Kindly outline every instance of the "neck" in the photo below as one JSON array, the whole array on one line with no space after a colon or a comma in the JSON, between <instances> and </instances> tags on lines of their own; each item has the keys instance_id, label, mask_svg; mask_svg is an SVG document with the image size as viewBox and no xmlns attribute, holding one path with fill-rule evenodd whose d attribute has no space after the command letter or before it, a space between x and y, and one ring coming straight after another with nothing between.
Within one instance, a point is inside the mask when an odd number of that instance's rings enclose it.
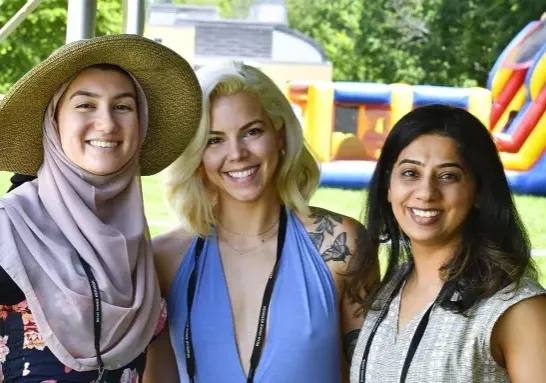
<instances>
[{"instance_id":1,"label":"neck","mask_svg":"<svg viewBox=\"0 0 546 383\"><path fill-rule=\"evenodd\" d=\"M440 248L432 248L428 246L412 243L412 251L414 266L410 276L410 278L415 285L427 289L439 289L443 284L440 272L441 267L450 259L453 254L454 248L451 244Z\"/></svg>"},{"instance_id":2,"label":"neck","mask_svg":"<svg viewBox=\"0 0 546 383\"><path fill-rule=\"evenodd\" d=\"M221 228L227 229L231 232L250 235L262 233L272 228L279 220L279 213L281 202L277 196L270 198L264 198L254 202L243 202L231 199L220 198L215 210L218 224Z\"/></svg>"}]
</instances>

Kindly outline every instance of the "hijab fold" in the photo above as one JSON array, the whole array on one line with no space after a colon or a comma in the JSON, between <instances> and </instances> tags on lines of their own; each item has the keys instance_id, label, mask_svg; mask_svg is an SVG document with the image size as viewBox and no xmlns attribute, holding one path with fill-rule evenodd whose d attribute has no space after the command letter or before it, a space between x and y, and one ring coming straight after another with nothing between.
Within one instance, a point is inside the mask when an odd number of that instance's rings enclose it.
<instances>
[{"instance_id":1,"label":"hijab fold","mask_svg":"<svg viewBox=\"0 0 546 383\"><path fill-rule=\"evenodd\" d=\"M26 183L0 199L0 264L24 293L40 334L46 345L63 364L77 371L98 369L94 344L93 307L89 283L80 261L79 256L89 264L98 284L101 293L102 323L101 351L106 370L118 369L133 361L148 345L154 333L159 316L160 297L142 199L139 164L139 153L146 134L148 122L148 108L145 94L139 83L131 75L137 94L140 138L139 149L130 161L114 174L103 176L94 175L76 166L63 152L55 119L55 112L60 99L70 83L65 83L52 98L45 114L43 132L44 160L36 180Z\"/></svg>"}]
</instances>

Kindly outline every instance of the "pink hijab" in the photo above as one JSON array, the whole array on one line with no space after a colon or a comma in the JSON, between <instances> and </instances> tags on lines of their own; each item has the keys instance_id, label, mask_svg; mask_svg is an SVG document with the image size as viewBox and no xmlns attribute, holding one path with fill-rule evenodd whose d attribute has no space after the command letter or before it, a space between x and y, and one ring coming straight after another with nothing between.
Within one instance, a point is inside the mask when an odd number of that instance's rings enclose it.
<instances>
[{"instance_id":1,"label":"pink hijab","mask_svg":"<svg viewBox=\"0 0 546 383\"><path fill-rule=\"evenodd\" d=\"M98 369L94 341L92 298L88 280L79 259L78 253L90 266L100 288L102 307L102 331L101 342L102 358L106 369L117 369L125 366L146 349L152 337L159 317L160 297L143 205L139 171L139 150L123 168L111 175L97 176L83 170L70 161L61 148L55 116L56 107L70 80L59 89L52 99L44 117L44 162L38 173L38 179L23 185L0 200L0 264L24 293L45 344L62 363L77 371ZM140 148L144 140L148 125L148 108L145 94L138 82L133 78L138 97Z\"/></svg>"}]
</instances>

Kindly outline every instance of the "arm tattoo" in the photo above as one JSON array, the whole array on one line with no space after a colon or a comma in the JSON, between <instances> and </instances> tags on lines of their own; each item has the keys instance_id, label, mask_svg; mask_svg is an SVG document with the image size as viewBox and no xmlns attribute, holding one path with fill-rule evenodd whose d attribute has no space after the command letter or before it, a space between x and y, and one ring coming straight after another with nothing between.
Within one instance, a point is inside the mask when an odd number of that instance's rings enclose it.
<instances>
[{"instance_id":1,"label":"arm tattoo","mask_svg":"<svg viewBox=\"0 0 546 383\"><path fill-rule=\"evenodd\" d=\"M345 334L343 341L343 349L346 360L347 360L350 364L352 359L359 335L361 330L359 329L355 329Z\"/></svg>"},{"instance_id":2,"label":"arm tattoo","mask_svg":"<svg viewBox=\"0 0 546 383\"><path fill-rule=\"evenodd\" d=\"M346 259L351 253L346 243L347 236L346 232L343 232L337 236L334 241L332 245L322 253L322 257L326 262L330 260L341 261L345 262Z\"/></svg>"},{"instance_id":3,"label":"arm tattoo","mask_svg":"<svg viewBox=\"0 0 546 383\"><path fill-rule=\"evenodd\" d=\"M318 210L313 210L313 211L310 217L315 219L314 224L318 224L316 230L320 233L328 232L330 235L334 235L334 228L336 225L334 221L336 221L341 224L344 218L340 215L335 213L330 212L326 213L326 212Z\"/></svg>"},{"instance_id":4,"label":"arm tattoo","mask_svg":"<svg viewBox=\"0 0 546 383\"><path fill-rule=\"evenodd\" d=\"M332 236L334 235L334 229L337 223L343 223L343 216L335 213L322 211L322 210L317 209L312 211L312 213L310 217L314 219L314 224L317 226L314 232L310 232L309 235L316 249L320 252L326 233ZM325 262L332 260L345 262L346 258L351 254L350 250L347 245L347 236L346 232L338 234L334 241L321 255Z\"/></svg>"},{"instance_id":5,"label":"arm tattoo","mask_svg":"<svg viewBox=\"0 0 546 383\"><path fill-rule=\"evenodd\" d=\"M317 250L320 251L319 249L320 249L324 240L324 236L322 233L310 232L309 235L311 239L312 242Z\"/></svg>"}]
</instances>

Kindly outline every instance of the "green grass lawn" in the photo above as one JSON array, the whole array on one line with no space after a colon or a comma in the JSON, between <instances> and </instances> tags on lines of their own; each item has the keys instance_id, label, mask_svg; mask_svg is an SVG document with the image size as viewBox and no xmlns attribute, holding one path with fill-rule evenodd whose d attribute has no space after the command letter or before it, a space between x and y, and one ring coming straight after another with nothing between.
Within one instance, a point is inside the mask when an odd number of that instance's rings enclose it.
<instances>
[{"instance_id":1,"label":"green grass lawn","mask_svg":"<svg viewBox=\"0 0 546 383\"><path fill-rule=\"evenodd\" d=\"M165 202L161 185L161 176L157 175L152 177L143 177L143 184L146 214L150 223L150 228L152 236L159 234L176 225L176 219L169 210ZM322 188L317 191L312 199L311 203L316 206L322 207L357 219L361 218L362 210L367 194L363 191L356 191ZM546 250L546 221L540 212L546 212L546 198L527 196L515 196L517 207L527 228L534 249ZM0 172L0 195L10 186L8 173ZM546 257L535 257L539 266L546 271ZM546 285L546 277L542 280Z\"/></svg>"}]
</instances>

